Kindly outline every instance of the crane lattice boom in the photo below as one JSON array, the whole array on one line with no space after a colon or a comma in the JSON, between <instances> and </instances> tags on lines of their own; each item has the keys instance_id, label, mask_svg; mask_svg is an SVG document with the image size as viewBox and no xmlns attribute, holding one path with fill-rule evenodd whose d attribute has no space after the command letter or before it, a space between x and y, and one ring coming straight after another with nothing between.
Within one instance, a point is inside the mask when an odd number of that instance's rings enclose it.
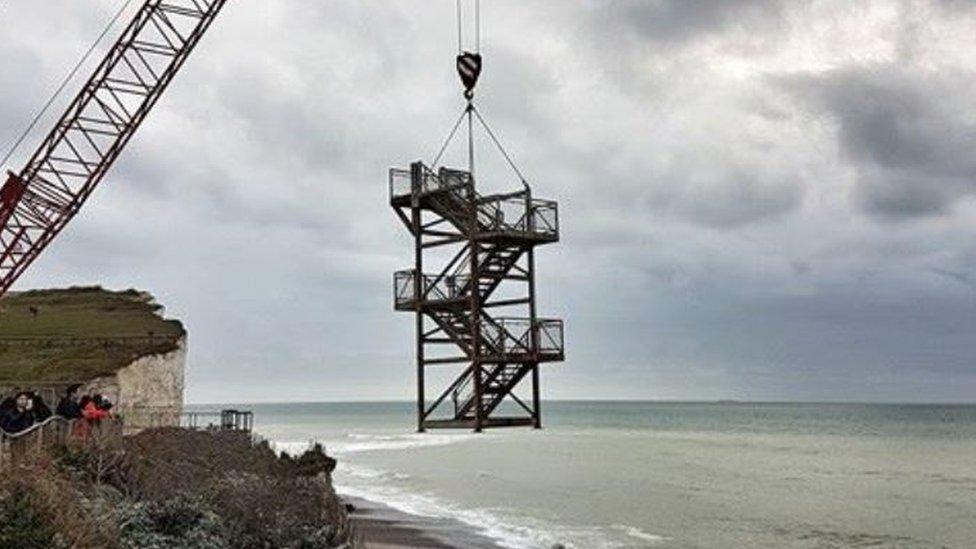
<instances>
[{"instance_id":1,"label":"crane lattice boom","mask_svg":"<svg viewBox=\"0 0 976 549\"><path fill-rule=\"evenodd\" d=\"M0 297L4 294L24 271L77 212L105 174L227 0L147 0L20 173L9 172L7 182L0 189Z\"/></svg>"}]
</instances>

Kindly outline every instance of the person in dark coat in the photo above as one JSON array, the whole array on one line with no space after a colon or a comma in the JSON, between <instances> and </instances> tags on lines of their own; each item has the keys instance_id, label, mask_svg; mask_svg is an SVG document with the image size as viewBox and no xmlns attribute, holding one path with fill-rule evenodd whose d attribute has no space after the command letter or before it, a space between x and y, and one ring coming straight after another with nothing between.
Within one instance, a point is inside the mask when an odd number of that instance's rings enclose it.
<instances>
[{"instance_id":1,"label":"person in dark coat","mask_svg":"<svg viewBox=\"0 0 976 549\"><path fill-rule=\"evenodd\" d=\"M67 419L77 419L82 417L82 408L79 403L78 393L80 386L79 384L73 384L66 389L65 394L60 400L56 408L58 415Z\"/></svg>"},{"instance_id":2,"label":"person in dark coat","mask_svg":"<svg viewBox=\"0 0 976 549\"><path fill-rule=\"evenodd\" d=\"M19 388L14 388L14 393L0 401L0 417L10 410L14 409L16 405L16 397L19 393Z\"/></svg>"},{"instance_id":3,"label":"person in dark coat","mask_svg":"<svg viewBox=\"0 0 976 549\"><path fill-rule=\"evenodd\" d=\"M31 427L35 422L35 417L32 408L32 398L29 392L23 391L16 396L14 408L6 412L0 420L0 428L11 434L18 433Z\"/></svg>"},{"instance_id":4,"label":"person in dark coat","mask_svg":"<svg viewBox=\"0 0 976 549\"><path fill-rule=\"evenodd\" d=\"M31 392L32 408L35 417L35 421L39 423L45 421L53 415L51 410L44 400L43 397L35 392Z\"/></svg>"}]
</instances>

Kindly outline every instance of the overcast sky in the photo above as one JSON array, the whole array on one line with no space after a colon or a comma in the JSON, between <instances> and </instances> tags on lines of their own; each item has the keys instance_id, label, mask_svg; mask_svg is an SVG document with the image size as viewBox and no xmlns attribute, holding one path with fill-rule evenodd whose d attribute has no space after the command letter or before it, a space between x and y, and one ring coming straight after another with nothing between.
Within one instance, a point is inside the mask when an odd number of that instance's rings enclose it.
<instances>
[{"instance_id":1,"label":"overcast sky","mask_svg":"<svg viewBox=\"0 0 976 549\"><path fill-rule=\"evenodd\" d=\"M558 398L976 401L976 6L964 0L835 2L717 0L652 2L486 0L482 4L485 69L476 100L540 196L559 200L563 241L538 253L540 313L567 319L567 362L544 370L545 397ZM413 397L412 317L392 311L391 272L411 265L411 241L388 205L386 169L433 155L462 106L453 58L457 48L453 1L367 1L231 0L97 192L19 284L19 288L90 284L150 290L190 332L188 395L190 401L407 399ZM109 19L122 0L1 0L0 10L0 143L5 147L23 128ZM482 183L493 190L516 185L482 142ZM41 137L34 134L9 167L19 168Z\"/></svg>"}]
</instances>

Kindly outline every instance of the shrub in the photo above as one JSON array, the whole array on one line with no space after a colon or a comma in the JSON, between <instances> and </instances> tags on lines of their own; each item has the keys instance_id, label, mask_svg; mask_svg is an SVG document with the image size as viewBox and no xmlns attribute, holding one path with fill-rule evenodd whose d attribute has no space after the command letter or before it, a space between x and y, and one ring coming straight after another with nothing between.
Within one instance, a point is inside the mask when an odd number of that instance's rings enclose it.
<instances>
[{"instance_id":1,"label":"shrub","mask_svg":"<svg viewBox=\"0 0 976 549\"><path fill-rule=\"evenodd\" d=\"M185 495L160 502L147 502L124 505L119 511L120 543L122 547L136 549L218 549L231 546L226 542L220 519L203 501L193 496Z\"/></svg>"},{"instance_id":2,"label":"shrub","mask_svg":"<svg viewBox=\"0 0 976 549\"><path fill-rule=\"evenodd\" d=\"M266 443L255 443L246 433L200 432L169 428L146 431L110 445L90 439L84 446L69 446L0 472L0 547L43 548L157 548L161 549L258 548L320 549L340 546L350 538L350 526L344 509L333 491L329 474L336 465L319 444L297 458L276 455Z\"/></svg>"},{"instance_id":3,"label":"shrub","mask_svg":"<svg viewBox=\"0 0 976 549\"><path fill-rule=\"evenodd\" d=\"M114 518L111 513L94 511L97 498L86 496L67 474L49 461L43 460L35 463L24 464L2 471L0 478L0 526L4 533L0 537L0 547L112 547L115 536ZM17 543L8 543L8 539L24 539Z\"/></svg>"},{"instance_id":4,"label":"shrub","mask_svg":"<svg viewBox=\"0 0 976 549\"><path fill-rule=\"evenodd\" d=\"M56 546L54 529L44 516L35 509L30 500L29 492L22 486L15 486L12 490L0 495L0 547L18 547L28 549L44 549Z\"/></svg>"}]
</instances>

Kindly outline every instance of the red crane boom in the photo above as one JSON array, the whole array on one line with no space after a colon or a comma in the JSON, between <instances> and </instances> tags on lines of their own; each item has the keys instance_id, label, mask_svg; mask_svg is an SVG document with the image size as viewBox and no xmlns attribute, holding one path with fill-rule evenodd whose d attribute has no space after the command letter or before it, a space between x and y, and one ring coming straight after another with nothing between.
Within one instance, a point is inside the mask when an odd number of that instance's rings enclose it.
<instances>
[{"instance_id":1,"label":"red crane boom","mask_svg":"<svg viewBox=\"0 0 976 549\"><path fill-rule=\"evenodd\" d=\"M147 0L24 167L19 173L9 172L7 181L0 190L0 297L4 294L78 211L108 170L224 5L227 0Z\"/></svg>"}]
</instances>

